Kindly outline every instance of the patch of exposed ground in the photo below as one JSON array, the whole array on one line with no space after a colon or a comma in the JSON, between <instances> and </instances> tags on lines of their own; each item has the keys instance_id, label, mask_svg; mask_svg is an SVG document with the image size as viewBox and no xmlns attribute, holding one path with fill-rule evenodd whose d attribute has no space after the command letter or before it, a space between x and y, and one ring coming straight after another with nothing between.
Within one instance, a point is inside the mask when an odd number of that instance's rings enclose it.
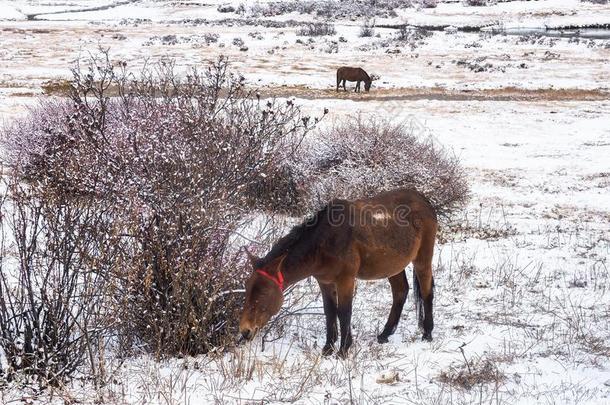
<instances>
[{"instance_id":1,"label":"patch of exposed ground","mask_svg":"<svg viewBox=\"0 0 610 405\"><path fill-rule=\"evenodd\" d=\"M372 101L421 100L462 101L540 101L587 100L592 101L610 99L610 91L598 89L587 90L581 89L520 89L512 87L493 89L459 90L439 87L425 88L421 87L382 89L373 90L368 93L355 93L351 91L337 91L333 89L312 89L302 86L283 86L279 87L264 88L261 92L263 96L284 97L295 97L307 99L351 99L355 101Z\"/></svg>"}]
</instances>

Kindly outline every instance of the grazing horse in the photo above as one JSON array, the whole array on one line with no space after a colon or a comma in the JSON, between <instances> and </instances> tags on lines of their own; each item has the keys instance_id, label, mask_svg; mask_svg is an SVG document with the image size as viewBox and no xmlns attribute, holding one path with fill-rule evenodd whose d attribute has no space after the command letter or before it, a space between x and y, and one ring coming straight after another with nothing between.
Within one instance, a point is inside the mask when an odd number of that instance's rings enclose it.
<instances>
[{"instance_id":1,"label":"grazing horse","mask_svg":"<svg viewBox=\"0 0 610 405\"><path fill-rule=\"evenodd\" d=\"M360 92L360 83L364 81L365 87L365 91L369 91L373 80L362 68L348 67L341 67L337 69L337 84L336 91L339 91L340 83L342 82L343 88L346 92L346 80L352 82L356 82L355 92Z\"/></svg>"},{"instance_id":2,"label":"grazing horse","mask_svg":"<svg viewBox=\"0 0 610 405\"><path fill-rule=\"evenodd\" d=\"M258 258L248 253L254 270L247 282L245 302L239 326L242 337L248 341L279 311L283 303L283 292L285 288L310 276L316 279L321 290L326 321L326 341L323 351L324 356L331 354L338 338L337 317L339 321L341 340L338 355L345 356L352 343L351 325L352 307L356 279L371 280L387 278L391 286L393 301L388 320L381 334L377 338L379 343L387 342L389 336L395 332L409 289L404 267L413 262L414 272L414 285L417 315L424 340L432 340L433 320L432 310L433 294L432 260L437 226L436 212L425 196L412 189L398 189L370 198L351 201L337 199L276 242L265 257Z\"/></svg>"}]
</instances>

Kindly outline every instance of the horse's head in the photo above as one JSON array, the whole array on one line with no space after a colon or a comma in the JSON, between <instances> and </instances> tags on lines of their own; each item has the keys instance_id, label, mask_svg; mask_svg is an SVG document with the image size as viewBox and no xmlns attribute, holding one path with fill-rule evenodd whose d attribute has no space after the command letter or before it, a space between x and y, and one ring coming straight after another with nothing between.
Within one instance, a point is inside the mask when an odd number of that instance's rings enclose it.
<instances>
[{"instance_id":1,"label":"horse's head","mask_svg":"<svg viewBox=\"0 0 610 405\"><path fill-rule=\"evenodd\" d=\"M380 77L380 76L375 74L371 74L370 76L370 80L366 81L365 82L365 91L369 91L374 80L378 80Z\"/></svg>"},{"instance_id":2,"label":"horse's head","mask_svg":"<svg viewBox=\"0 0 610 405\"><path fill-rule=\"evenodd\" d=\"M251 262L253 266L253 271L246 284L246 294L244 307L240 320L239 330L243 338L250 341L262 327L269 321L271 317L278 313L283 303L283 293L284 283L282 274L280 270L281 259L274 260L263 268L257 267L260 260L249 254Z\"/></svg>"}]
</instances>

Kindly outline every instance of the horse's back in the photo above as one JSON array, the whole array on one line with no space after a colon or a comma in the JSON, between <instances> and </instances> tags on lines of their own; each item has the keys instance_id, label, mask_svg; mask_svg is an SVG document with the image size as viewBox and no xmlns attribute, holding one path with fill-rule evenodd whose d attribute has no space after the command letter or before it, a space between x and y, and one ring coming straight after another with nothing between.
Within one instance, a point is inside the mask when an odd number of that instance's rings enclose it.
<instances>
[{"instance_id":1,"label":"horse's back","mask_svg":"<svg viewBox=\"0 0 610 405\"><path fill-rule=\"evenodd\" d=\"M434 209L425 196L415 190L401 189L380 194L374 197L352 201L338 200L333 202L334 210L347 212L347 226L333 229L334 239L340 241L348 255L358 255L359 267L357 277L363 279L375 279L389 277L400 272L417 257L423 244L425 249L431 248L430 243L434 244L437 226L437 217Z\"/></svg>"},{"instance_id":2,"label":"horse's back","mask_svg":"<svg viewBox=\"0 0 610 405\"><path fill-rule=\"evenodd\" d=\"M337 69L337 77L340 77L349 81L364 80L368 76L364 70L359 67L354 67L344 66Z\"/></svg>"}]
</instances>

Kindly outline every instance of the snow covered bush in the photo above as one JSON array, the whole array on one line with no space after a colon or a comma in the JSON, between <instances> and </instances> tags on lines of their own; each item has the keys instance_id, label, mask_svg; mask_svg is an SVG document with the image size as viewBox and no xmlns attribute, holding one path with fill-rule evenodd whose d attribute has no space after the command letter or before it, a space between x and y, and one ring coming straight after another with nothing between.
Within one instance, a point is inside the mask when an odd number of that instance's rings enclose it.
<instances>
[{"instance_id":1,"label":"snow covered bush","mask_svg":"<svg viewBox=\"0 0 610 405\"><path fill-rule=\"evenodd\" d=\"M93 60L89 68L75 67L70 99L65 102L47 102L32 110L30 116L5 129L3 138L9 164L16 178L39 196L60 195L63 206L74 211L86 202L91 213L102 216L107 225L94 231L108 247L99 252L113 251L112 256L103 256L110 266L100 268L111 298L106 304L114 310L117 341L126 352L136 347L160 355L203 353L232 341L241 304L245 265L230 240L236 229L249 219L254 208L271 206L275 199L283 199L281 193L260 194L265 179L274 179L314 121L301 115L299 108L289 101L263 101L245 89L243 77L230 72L227 61L222 58L203 71L191 70L183 77L175 73L173 61L165 61L138 74L129 73L125 64L114 65L104 56ZM44 270L34 265L26 273L33 274ZM47 242L46 248L55 253L55 247Z\"/></svg>"},{"instance_id":2,"label":"snow covered bush","mask_svg":"<svg viewBox=\"0 0 610 405\"><path fill-rule=\"evenodd\" d=\"M336 30L333 24L329 22L312 22L314 23L309 23L297 31L297 36L321 36L332 35L336 34Z\"/></svg>"},{"instance_id":3,"label":"snow covered bush","mask_svg":"<svg viewBox=\"0 0 610 405\"><path fill-rule=\"evenodd\" d=\"M236 11L235 7L233 5L229 4L221 4L217 6L217 11L221 13L232 13Z\"/></svg>"},{"instance_id":4,"label":"snow covered bush","mask_svg":"<svg viewBox=\"0 0 610 405\"><path fill-rule=\"evenodd\" d=\"M350 120L327 129L314 139L308 138L302 147L301 158L293 163L292 170L301 187L301 206L310 212L334 198L342 198L351 199L374 195L380 192L400 187L415 187L426 195L441 216L447 216L464 205L469 195L469 188L466 179L466 175L457 158L430 139L418 136L412 128L405 124L393 124L388 122L351 117Z\"/></svg>"},{"instance_id":5,"label":"snow covered bush","mask_svg":"<svg viewBox=\"0 0 610 405\"><path fill-rule=\"evenodd\" d=\"M395 16L396 14L395 9L413 7L411 0L309 0L285 0L283 1L274 1L263 3L256 2L250 9L251 14L257 16L262 15L268 17L297 12L303 14L314 14L320 17L332 18L336 19L341 18L347 18L351 19L360 18L364 16L385 18Z\"/></svg>"},{"instance_id":6,"label":"snow covered bush","mask_svg":"<svg viewBox=\"0 0 610 405\"><path fill-rule=\"evenodd\" d=\"M465 5L468 6L472 6L476 7L492 5L496 3L496 1L494 0L463 0Z\"/></svg>"},{"instance_id":7,"label":"snow covered bush","mask_svg":"<svg viewBox=\"0 0 610 405\"><path fill-rule=\"evenodd\" d=\"M420 46L425 45L427 39L434 34L430 31L422 28L416 27L411 27L406 25L402 25L399 29L396 39L397 40L407 45L413 50Z\"/></svg>"},{"instance_id":8,"label":"snow covered bush","mask_svg":"<svg viewBox=\"0 0 610 405\"><path fill-rule=\"evenodd\" d=\"M436 8L438 5L438 1L440 0L421 0L420 5L421 7L426 8Z\"/></svg>"},{"instance_id":9,"label":"snow covered bush","mask_svg":"<svg viewBox=\"0 0 610 405\"><path fill-rule=\"evenodd\" d=\"M372 37L374 34L375 20L373 19L365 19L365 20L360 28L359 36L362 37Z\"/></svg>"}]
</instances>

